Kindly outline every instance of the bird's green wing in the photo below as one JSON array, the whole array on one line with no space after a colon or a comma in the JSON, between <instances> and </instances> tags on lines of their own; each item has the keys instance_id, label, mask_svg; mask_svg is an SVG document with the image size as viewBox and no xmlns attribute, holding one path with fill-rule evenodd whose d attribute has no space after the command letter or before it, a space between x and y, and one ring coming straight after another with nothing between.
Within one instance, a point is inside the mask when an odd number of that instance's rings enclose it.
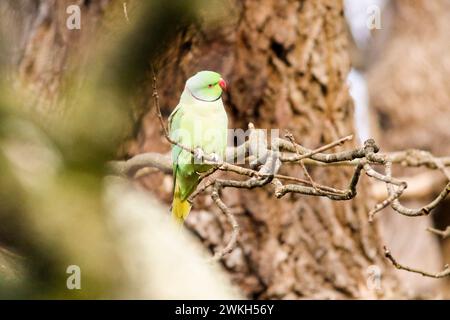
<instances>
[{"instance_id":1,"label":"bird's green wing","mask_svg":"<svg viewBox=\"0 0 450 320\"><path fill-rule=\"evenodd\" d=\"M182 115L183 112L182 111L179 113L180 110L183 109L181 103L179 103L171 113L169 116L168 120L169 124L169 131L172 132L178 128L179 128L179 120ZM174 116L178 115L177 116L177 117Z\"/></svg>"},{"instance_id":2,"label":"bird's green wing","mask_svg":"<svg viewBox=\"0 0 450 320\"><path fill-rule=\"evenodd\" d=\"M172 152L173 170L174 178L174 189L178 184L180 197L184 202L193 191L198 184L199 180L199 176L195 170L195 165L191 163L191 153L182 149L182 148L176 145L172 145ZM190 122L186 118L186 112L188 112L182 104L179 104L170 115L169 120L170 135L172 139L186 146L190 146L190 136L186 134L191 130L189 125L186 129L186 123ZM178 129L184 129L179 131L177 131Z\"/></svg>"},{"instance_id":3,"label":"bird's green wing","mask_svg":"<svg viewBox=\"0 0 450 320\"><path fill-rule=\"evenodd\" d=\"M168 120L169 122L169 131L170 137L180 143L182 143L182 141L177 141L181 138L179 137L174 136L174 134L180 127L181 123L181 119L184 113L183 109L182 104L178 104L176 108L174 109L170 115ZM174 145L172 148L172 153L173 163L176 164L176 161L182 149L178 146Z\"/></svg>"},{"instance_id":4,"label":"bird's green wing","mask_svg":"<svg viewBox=\"0 0 450 320\"><path fill-rule=\"evenodd\" d=\"M179 137L175 137L174 134L180 127L181 121L181 117L182 117L184 113L181 102L177 107L173 110L168 119L169 123L169 133L171 138L173 139L177 139L179 140ZM178 163L178 158L182 150L183 149L176 145L172 145L172 157L173 169L174 185L175 187L175 183L177 168L178 166L177 161ZM177 141L181 143L183 143L181 141Z\"/></svg>"}]
</instances>

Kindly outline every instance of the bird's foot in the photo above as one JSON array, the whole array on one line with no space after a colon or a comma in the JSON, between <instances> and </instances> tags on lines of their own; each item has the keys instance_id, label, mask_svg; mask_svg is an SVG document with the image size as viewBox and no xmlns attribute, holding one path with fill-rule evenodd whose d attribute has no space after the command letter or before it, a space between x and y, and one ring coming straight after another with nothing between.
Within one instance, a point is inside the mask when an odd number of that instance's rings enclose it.
<instances>
[{"instance_id":1,"label":"bird's foot","mask_svg":"<svg viewBox=\"0 0 450 320\"><path fill-rule=\"evenodd\" d=\"M220 157L219 155L215 153L211 153L210 155L211 159L212 162L217 163L220 161Z\"/></svg>"},{"instance_id":2,"label":"bird's foot","mask_svg":"<svg viewBox=\"0 0 450 320\"><path fill-rule=\"evenodd\" d=\"M203 160L205 154L203 150L200 148L195 148L194 151L194 162L197 163L201 163Z\"/></svg>"}]
</instances>

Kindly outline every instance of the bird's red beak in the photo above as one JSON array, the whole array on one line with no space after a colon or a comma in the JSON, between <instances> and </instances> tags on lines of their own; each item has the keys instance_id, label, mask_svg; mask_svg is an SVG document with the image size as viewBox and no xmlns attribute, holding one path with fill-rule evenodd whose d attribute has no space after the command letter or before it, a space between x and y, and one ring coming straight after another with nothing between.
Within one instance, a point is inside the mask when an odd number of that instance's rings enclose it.
<instances>
[{"instance_id":1,"label":"bird's red beak","mask_svg":"<svg viewBox=\"0 0 450 320\"><path fill-rule=\"evenodd\" d=\"M227 90L227 84L225 80L221 78L218 83L221 88L225 91Z\"/></svg>"}]
</instances>

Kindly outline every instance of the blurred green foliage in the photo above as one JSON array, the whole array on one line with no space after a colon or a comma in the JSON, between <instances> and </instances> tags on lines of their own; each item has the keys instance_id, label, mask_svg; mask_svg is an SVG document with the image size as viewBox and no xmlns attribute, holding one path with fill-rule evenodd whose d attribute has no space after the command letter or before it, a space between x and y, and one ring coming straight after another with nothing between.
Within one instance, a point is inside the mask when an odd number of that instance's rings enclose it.
<instances>
[{"instance_id":1,"label":"blurred green foliage","mask_svg":"<svg viewBox=\"0 0 450 320\"><path fill-rule=\"evenodd\" d=\"M58 107L64 109L63 115L43 114L28 107L30 95L18 87L12 88L9 71L0 72L0 298L117 298L126 281L122 264L118 256L115 244L116 239L108 224L108 215L103 201L105 164L114 158L120 145L132 126L129 115L130 98L149 72L150 63L170 42L180 29L193 22L202 3L198 1L159 1L135 1L131 25L106 16L115 25L114 32L98 29L95 52L86 65L81 66L72 73L64 75L64 92L59 92ZM66 289L67 269L68 265L79 265L82 273L82 290L70 290ZM106 11L106 15L121 10L121 1L114 1Z\"/></svg>"}]
</instances>

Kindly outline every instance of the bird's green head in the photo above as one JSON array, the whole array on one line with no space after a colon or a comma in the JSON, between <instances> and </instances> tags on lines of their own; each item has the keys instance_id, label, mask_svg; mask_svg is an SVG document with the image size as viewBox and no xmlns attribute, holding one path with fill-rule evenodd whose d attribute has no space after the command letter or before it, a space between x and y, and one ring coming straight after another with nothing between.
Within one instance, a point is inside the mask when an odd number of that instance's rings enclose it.
<instances>
[{"instance_id":1,"label":"bird's green head","mask_svg":"<svg viewBox=\"0 0 450 320\"><path fill-rule=\"evenodd\" d=\"M210 102L218 100L221 97L223 90L226 90L226 82L222 78L220 74L212 71L200 71L186 81L186 87L194 98L198 100Z\"/></svg>"}]
</instances>

